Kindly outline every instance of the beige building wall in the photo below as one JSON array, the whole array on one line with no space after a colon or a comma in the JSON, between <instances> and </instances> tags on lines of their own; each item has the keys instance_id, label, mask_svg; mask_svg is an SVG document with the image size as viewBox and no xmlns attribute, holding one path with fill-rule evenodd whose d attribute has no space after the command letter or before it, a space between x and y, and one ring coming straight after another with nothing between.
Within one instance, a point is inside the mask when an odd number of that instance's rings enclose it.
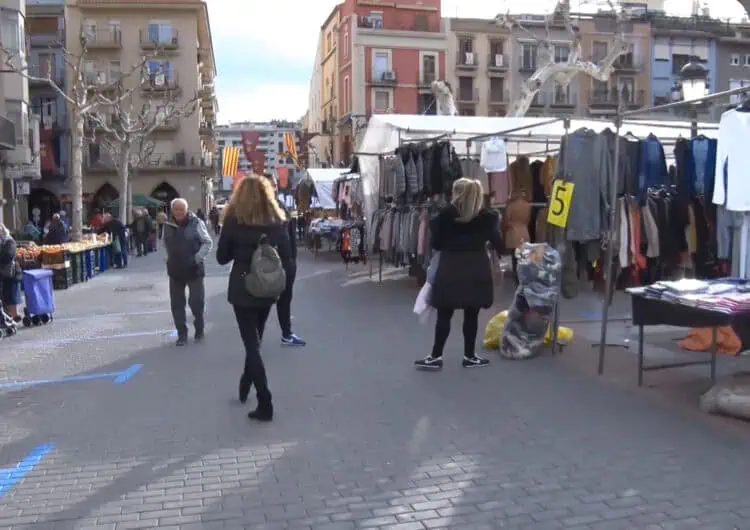
<instances>
[{"instance_id":1,"label":"beige building wall","mask_svg":"<svg viewBox=\"0 0 750 530\"><path fill-rule=\"evenodd\" d=\"M321 160L332 164L339 159L338 146L336 139L338 117L339 113L338 96L338 54L339 50L338 41L338 27L340 23L340 9L337 5L321 27L321 104L320 117L322 121L322 134L319 144Z\"/></svg>"},{"instance_id":2,"label":"beige building wall","mask_svg":"<svg viewBox=\"0 0 750 530\"><path fill-rule=\"evenodd\" d=\"M175 125L153 133L151 139L155 144L152 164L140 169L133 183L133 194L152 195L157 187L165 183L176 191L177 195L188 200L193 209L208 207L208 182L214 175L214 129L217 107L213 89L215 66L205 3L189 0L178 2L157 1L148 5L134 1L131 8L126 1L120 0L109 9L106 2L91 0L73 0L66 4L66 47L76 53L83 52L80 40L81 32L90 35L85 59L92 64L86 68L110 84L120 70L125 87L134 88L141 84L145 69L141 67L147 57L169 62L172 77L171 96L178 107L200 95L200 104L193 114L180 118ZM92 196L107 182L123 194L115 172L93 168L89 150L84 148L84 195ZM132 104L136 111L152 102L157 106L162 99L150 97L147 91L136 89ZM163 24L159 39L161 43L158 52L149 42L149 24ZM111 165L111 157L102 150L98 158L105 165ZM69 68L68 87L72 81L72 72Z\"/></svg>"},{"instance_id":3,"label":"beige building wall","mask_svg":"<svg viewBox=\"0 0 750 530\"><path fill-rule=\"evenodd\" d=\"M447 79L451 84L460 114L483 116L505 116L512 95L511 91L514 72L511 67L514 50L514 44L509 31L490 20L453 18L445 20L448 43L448 51L446 59L447 71Z\"/></svg>"}]
</instances>

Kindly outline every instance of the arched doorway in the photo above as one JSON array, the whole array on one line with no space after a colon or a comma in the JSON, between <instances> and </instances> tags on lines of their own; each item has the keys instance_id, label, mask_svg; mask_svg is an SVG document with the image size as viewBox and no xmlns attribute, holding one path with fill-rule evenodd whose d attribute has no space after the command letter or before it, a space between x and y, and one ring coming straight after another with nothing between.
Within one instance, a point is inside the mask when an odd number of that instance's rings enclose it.
<instances>
[{"instance_id":1,"label":"arched doorway","mask_svg":"<svg viewBox=\"0 0 750 530\"><path fill-rule=\"evenodd\" d=\"M61 204L59 198L49 190L41 188L37 188L30 191L28 198L28 219L32 220L41 227L50 219L53 213L61 211Z\"/></svg>"},{"instance_id":2,"label":"arched doorway","mask_svg":"<svg viewBox=\"0 0 750 530\"><path fill-rule=\"evenodd\" d=\"M95 210L103 211L108 204L119 198L119 193L117 189L109 183L105 183L100 187L92 197L89 207L89 218L93 214Z\"/></svg>"},{"instance_id":3,"label":"arched doorway","mask_svg":"<svg viewBox=\"0 0 750 530\"><path fill-rule=\"evenodd\" d=\"M168 213L170 202L180 196L176 189L170 184L166 182L162 182L162 183L155 187L151 193L151 196L156 199L163 202L165 207Z\"/></svg>"}]
</instances>

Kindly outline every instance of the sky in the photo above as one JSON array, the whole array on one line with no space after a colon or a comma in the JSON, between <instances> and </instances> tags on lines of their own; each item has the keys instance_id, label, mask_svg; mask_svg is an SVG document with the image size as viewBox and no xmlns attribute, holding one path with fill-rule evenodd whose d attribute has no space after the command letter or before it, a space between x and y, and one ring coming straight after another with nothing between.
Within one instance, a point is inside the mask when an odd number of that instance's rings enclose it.
<instances>
[{"instance_id":1,"label":"sky","mask_svg":"<svg viewBox=\"0 0 750 530\"><path fill-rule=\"evenodd\" d=\"M269 2L261 0L207 0L218 73L216 88L219 104L219 123L243 121L267 121L273 119L298 120L306 112L310 80L320 27L332 9L340 0L273 0ZM492 17L501 12L547 13L555 6L556 0L442 0L442 14L447 17ZM722 18L743 16L743 12L736 0L710 0L712 16ZM683 15L690 15L691 0L667 0L666 6L667 12ZM572 0L575 7L578 0Z\"/></svg>"}]
</instances>

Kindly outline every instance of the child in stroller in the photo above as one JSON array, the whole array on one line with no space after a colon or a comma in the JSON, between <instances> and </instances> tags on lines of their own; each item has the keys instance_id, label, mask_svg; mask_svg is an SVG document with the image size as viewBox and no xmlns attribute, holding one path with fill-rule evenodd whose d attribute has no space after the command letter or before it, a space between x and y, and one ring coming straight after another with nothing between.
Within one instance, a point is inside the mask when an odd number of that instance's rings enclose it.
<instances>
[{"instance_id":1,"label":"child in stroller","mask_svg":"<svg viewBox=\"0 0 750 530\"><path fill-rule=\"evenodd\" d=\"M17 326L13 318L4 310L3 305L1 300L0 302L0 338L8 337L16 334L17 330Z\"/></svg>"}]
</instances>

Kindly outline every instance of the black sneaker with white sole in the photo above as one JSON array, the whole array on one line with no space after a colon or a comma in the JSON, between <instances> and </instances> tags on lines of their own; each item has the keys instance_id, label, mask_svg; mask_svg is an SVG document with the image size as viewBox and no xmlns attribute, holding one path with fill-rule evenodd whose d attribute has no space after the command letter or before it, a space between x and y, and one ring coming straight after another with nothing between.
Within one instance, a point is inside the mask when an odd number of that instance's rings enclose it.
<instances>
[{"instance_id":1,"label":"black sneaker with white sole","mask_svg":"<svg viewBox=\"0 0 750 530\"><path fill-rule=\"evenodd\" d=\"M415 361L414 364L418 369L425 369L438 370L443 368L443 361L441 357L437 358L430 356L426 357L426 358Z\"/></svg>"},{"instance_id":2,"label":"black sneaker with white sole","mask_svg":"<svg viewBox=\"0 0 750 530\"><path fill-rule=\"evenodd\" d=\"M484 367L488 366L491 362L489 360L475 355L471 357L467 356L464 356L462 364L464 368Z\"/></svg>"}]
</instances>

